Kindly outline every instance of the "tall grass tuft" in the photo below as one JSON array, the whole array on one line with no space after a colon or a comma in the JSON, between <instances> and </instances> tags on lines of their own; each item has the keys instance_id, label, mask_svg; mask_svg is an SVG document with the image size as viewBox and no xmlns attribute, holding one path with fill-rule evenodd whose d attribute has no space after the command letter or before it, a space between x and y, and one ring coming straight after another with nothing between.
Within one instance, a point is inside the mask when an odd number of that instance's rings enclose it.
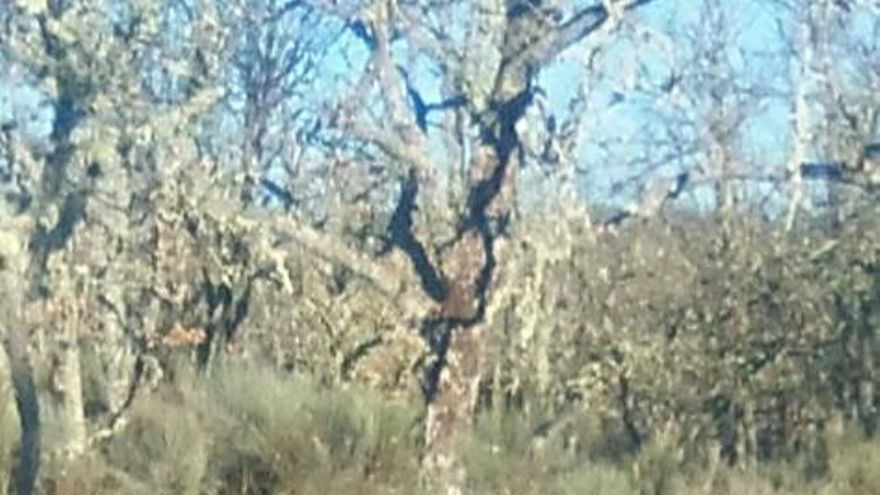
<instances>
[{"instance_id":1,"label":"tall grass tuft","mask_svg":"<svg viewBox=\"0 0 880 495\"><path fill-rule=\"evenodd\" d=\"M382 401L374 392L353 388L345 390L329 390L313 385L302 379L282 375L269 369L252 366L219 369L209 380L206 403L216 436L211 453L212 478L219 481L218 493L313 493L317 494L412 493L418 479L418 421L421 410L407 403Z\"/></svg>"}]
</instances>

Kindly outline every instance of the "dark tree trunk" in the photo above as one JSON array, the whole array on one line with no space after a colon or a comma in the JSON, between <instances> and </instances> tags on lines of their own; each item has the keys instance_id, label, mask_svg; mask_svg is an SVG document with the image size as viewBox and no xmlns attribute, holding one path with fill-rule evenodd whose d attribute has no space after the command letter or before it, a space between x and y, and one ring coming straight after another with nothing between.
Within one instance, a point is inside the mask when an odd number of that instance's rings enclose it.
<instances>
[{"instance_id":1,"label":"dark tree trunk","mask_svg":"<svg viewBox=\"0 0 880 495\"><path fill-rule=\"evenodd\" d=\"M15 492L20 495L29 495L33 492L40 466L40 415L39 404L33 372L29 358L26 328L21 320L22 294L19 286L23 270L13 270L12 264L17 260L6 259L7 266L0 268L0 305L0 324L5 332L4 347L9 359L11 377L20 426L20 451L18 463L15 467Z\"/></svg>"}]
</instances>

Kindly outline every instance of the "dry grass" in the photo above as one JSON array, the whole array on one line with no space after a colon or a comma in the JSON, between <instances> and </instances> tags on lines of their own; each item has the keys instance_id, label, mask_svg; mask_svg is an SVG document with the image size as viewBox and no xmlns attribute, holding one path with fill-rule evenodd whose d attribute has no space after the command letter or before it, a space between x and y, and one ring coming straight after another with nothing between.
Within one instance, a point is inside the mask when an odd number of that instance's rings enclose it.
<instances>
[{"instance_id":1,"label":"dry grass","mask_svg":"<svg viewBox=\"0 0 880 495\"><path fill-rule=\"evenodd\" d=\"M283 494L419 494L419 407L385 399L371 391L353 388L331 390L257 366L222 367L206 380L184 372L154 395L136 404L126 430L83 457L68 462L52 461L45 466L39 492L55 495L94 494L207 494L230 495ZM473 431L457 443L467 466L470 493L498 495L565 494L628 495L865 495L880 486L880 441L868 442L851 431L828 438L831 451L828 476L817 480L807 479L804 460L733 469L696 456L687 456L663 435L643 447L638 454L623 454L605 438L581 424L570 433L580 440L574 444L560 435L539 443L533 433L537 420L519 412L494 409L482 413ZM0 422L0 452L8 467L16 428L3 401L0 412L7 411Z\"/></svg>"}]
</instances>

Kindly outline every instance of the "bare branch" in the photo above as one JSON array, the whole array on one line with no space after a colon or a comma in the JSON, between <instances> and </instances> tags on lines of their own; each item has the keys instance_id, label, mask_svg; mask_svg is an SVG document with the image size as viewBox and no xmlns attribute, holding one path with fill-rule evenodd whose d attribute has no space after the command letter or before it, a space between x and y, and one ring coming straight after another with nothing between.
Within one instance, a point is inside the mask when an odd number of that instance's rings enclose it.
<instances>
[{"instance_id":1,"label":"bare branch","mask_svg":"<svg viewBox=\"0 0 880 495\"><path fill-rule=\"evenodd\" d=\"M351 122L349 127L358 137L377 146L385 153L394 159L413 166L422 171L430 170L433 165L427 153L419 146L405 142L392 132L380 128L361 119Z\"/></svg>"},{"instance_id":2,"label":"bare branch","mask_svg":"<svg viewBox=\"0 0 880 495\"><path fill-rule=\"evenodd\" d=\"M431 59L445 70L449 70L448 64L459 59L458 54L453 50L447 48L451 40L442 33L426 28L415 20L415 13L410 13L407 8L401 6L398 12L408 42L421 51L427 54Z\"/></svg>"},{"instance_id":3,"label":"bare branch","mask_svg":"<svg viewBox=\"0 0 880 495\"><path fill-rule=\"evenodd\" d=\"M582 40L603 26L612 16L607 7L608 1L598 5L594 5L581 10L558 28L552 31L544 38L523 52L514 63L518 63L535 67L552 62L561 52ZM622 12L630 11L647 5L656 0L631 0L615 7Z\"/></svg>"},{"instance_id":4,"label":"bare branch","mask_svg":"<svg viewBox=\"0 0 880 495\"><path fill-rule=\"evenodd\" d=\"M396 79L396 72L391 56L391 50L388 31L389 13L379 9L382 14L378 20L372 23L375 41L375 47L373 55L373 63L376 78L380 86L383 100L394 125L399 127L405 132L404 139L414 139L418 133L415 128L415 124L407 109L406 96L401 87L400 81Z\"/></svg>"},{"instance_id":5,"label":"bare branch","mask_svg":"<svg viewBox=\"0 0 880 495\"><path fill-rule=\"evenodd\" d=\"M414 317L425 314L434 304L419 290L407 290L411 284L411 279L394 266L372 258L359 250L348 247L342 240L322 232L291 217L257 211L251 211L241 214L226 201L206 197L204 210L220 221L243 225L254 224L265 228L274 235L276 241L271 243L274 249L283 250L285 245L293 243L331 262L343 265L359 276L367 280L377 289L388 297L394 299L405 315Z\"/></svg>"}]
</instances>

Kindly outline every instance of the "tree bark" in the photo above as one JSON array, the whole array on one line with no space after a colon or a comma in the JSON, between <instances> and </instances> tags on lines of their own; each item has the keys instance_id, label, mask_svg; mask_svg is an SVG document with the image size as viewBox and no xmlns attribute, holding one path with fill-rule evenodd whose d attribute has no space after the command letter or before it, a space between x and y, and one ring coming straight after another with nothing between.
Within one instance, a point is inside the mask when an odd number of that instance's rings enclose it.
<instances>
[{"instance_id":1,"label":"tree bark","mask_svg":"<svg viewBox=\"0 0 880 495\"><path fill-rule=\"evenodd\" d=\"M0 328L4 333L4 349L8 356L11 378L20 425L20 443L19 458L14 472L16 494L29 495L33 493L40 466L40 410L33 372L29 358L27 332L22 316L23 290L21 286L25 271L26 257L23 248L23 239L7 232L0 231L0 302ZM4 225L3 230L7 229L9 225Z\"/></svg>"},{"instance_id":2,"label":"tree bark","mask_svg":"<svg viewBox=\"0 0 880 495\"><path fill-rule=\"evenodd\" d=\"M62 436L61 451L70 458L85 452L88 443L82 391L80 353L76 327L75 322L61 322L62 327L57 340L57 348L53 357L53 391L57 397L61 413L61 426Z\"/></svg>"},{"instance_id":3,"label":"tree bark","mask_svg":"<svg viewBox=\"0 0 880 495\"><path fill-rule=\"evenodd\" d=\"M792 177L792 191L786 219L786 231L791 231L794 226L798 212L804 199L802 166L807 160L810 146L813 144L814 138L812 129L813 119L812 111L808 101L811 89L808 85L815 77L815 56L814 33L816 28L815 23L815 9L814 5L807 5L803 11L797 34L796 49L800 58L792 61L791 78L795 93L791 119L794 127L793 148L789 161L788 167Z\"/></svg>"},{"instance_id":4,"label":"tree bark","mask_svg":"<svg viewBox=\"0 0 880 495\"><path fill-rule=\"evenodd\" d=\"M451 333L449 343L445 353L437 384L437 395L429 405L425 426L425 439L428 452L423 462L423 466L432 483L445 486L449 495L461 493L465 480L466 472L455 451L457 435L474 424L478 395L485 365L483 358L484 341L480 326L468 328L458 328Z\"/></svg>"},{"instance_id":5,"label":"tree bark","mask_svg":"<svg viewBox=\"0 0 880 495\"><path fill-rule=\"evenodd\" d=\"M31 366L28 356L26 338L23 327L14 328L10 326L6 330L7 336L5 344L5 349L8 355L10 366L10 371L20 426L20 452L18 462L15 468L15 483L16 493L20 495L29 495L33 492L40 467L40 414L39 403Z\"/></svg>"}]
</instances>

